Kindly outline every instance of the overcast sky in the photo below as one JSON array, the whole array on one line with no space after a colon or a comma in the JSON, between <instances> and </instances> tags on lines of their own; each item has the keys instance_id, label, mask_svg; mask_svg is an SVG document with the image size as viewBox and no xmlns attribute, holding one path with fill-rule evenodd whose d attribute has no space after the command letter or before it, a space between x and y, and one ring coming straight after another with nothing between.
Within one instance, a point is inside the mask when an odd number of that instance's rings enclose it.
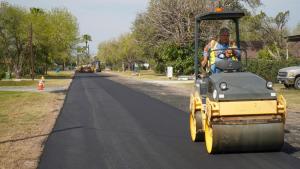
<instances>
[{"instance_id":1,"label":"overcast sky","mask_svg":"<svg viewBox=\"0 0 300 169\"><path fill-rule=\"evenodd\" d=\"M148 0L5 0L10 3L26 7L37 7L46 9L50 9L56 7L62 7L66 8L77 17L80 29L80 33L83 34L87 33L91 35L93 40L90 45L92 54L93 53L94 55L97 51L97 47L100 42L114 38L115 38L122 34L130 31L131 25L134 20L137 13L142 12L147 8ZM297 11L299 6L299 0L261 0L265 5L261 9L271 16L275 16L279 11L283 11L290 10L290 16L288 24L290 28L294 28L300 20L300 16Z\"/></svg>"}]
</instances>

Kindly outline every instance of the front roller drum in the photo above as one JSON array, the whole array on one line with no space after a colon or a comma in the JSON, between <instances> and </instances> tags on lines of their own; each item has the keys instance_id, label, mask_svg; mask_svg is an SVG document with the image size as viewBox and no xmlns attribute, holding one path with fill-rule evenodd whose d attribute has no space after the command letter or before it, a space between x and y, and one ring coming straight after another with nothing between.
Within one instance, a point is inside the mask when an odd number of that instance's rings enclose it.
<instances>
[{"instance_id":1,"label":"front roller drum","mask_svg":"<svg viewBox=\"0 0 300 169\"><path fill-rule=\"evenodd\" d=\"M213 153L240 152L249 152L272 151L278 151L282 148L284 141L284 123L267 123L265 124L249 124L241 125L243 124L235 125L237 124L231 125L226 124L218 125L213 125L210 127L206 125L205 134L205 138L206 146L208 153L212 154Z\"/></svg>"}]
</instances>

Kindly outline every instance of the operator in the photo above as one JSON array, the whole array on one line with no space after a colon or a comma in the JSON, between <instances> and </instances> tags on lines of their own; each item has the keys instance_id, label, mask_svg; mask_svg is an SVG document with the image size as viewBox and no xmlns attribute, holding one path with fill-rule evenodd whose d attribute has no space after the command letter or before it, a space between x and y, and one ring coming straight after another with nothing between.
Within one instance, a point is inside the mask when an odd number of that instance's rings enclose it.
<instances>
[{"instance_id":1,"label":"operator","mask_svg":"<svg viewBox=\"0 0 300 169\"><path fill-rule=\"evenodd\" d=\"M216 73L220 73L221 71L220 69L216 68L215 63L223 59L228 59L237 60L236 56L239 55L238 51L230 49L227 49L231 47L230 44L229 38L230 36L229 29L224 27L225 28L221 28L219 33L219 37L218 41L211 40L208 45L205 46L203 54L203 58L204 58L201 64L203 68L204 67L207 66L209 60L210 65L210 69L211 73L215 74Z\"/></svg>"}]
</instances>

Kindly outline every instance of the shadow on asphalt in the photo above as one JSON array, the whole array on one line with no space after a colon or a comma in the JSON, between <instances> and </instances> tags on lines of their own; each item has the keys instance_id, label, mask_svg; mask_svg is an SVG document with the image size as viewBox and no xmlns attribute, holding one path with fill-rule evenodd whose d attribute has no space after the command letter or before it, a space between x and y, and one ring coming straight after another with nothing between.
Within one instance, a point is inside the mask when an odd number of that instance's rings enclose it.
<instances>
[{"instance_id":1,"label":"shadow on asphalt","mask_svg":"<svg viewBox=\"0 0 300 169\"><path fill-rule=\"evenodd\" d=\"M300 147L295 147L290 144L286 142L285 142L281 151L287 153L288 154L292 154L300 151Z\"/></svg>"},{"instance_id":2,"label":"shadow on asphalt","mask_svg":"<svg viewBox=\"0 0 300 169\"><path fill-rule=\"evenodd\" d=\"M48 136L52 134L57 133L63 132L71 130L80 129L84 127L82 126L76 126L74 127L73 127L62 129L53 130L52 132L44 134L35 135L21 138L16 139L12 139L8 140L0 141L0 144L11 143L21 141L23 141L39 137Z\"/></svg>"}]
</instances>

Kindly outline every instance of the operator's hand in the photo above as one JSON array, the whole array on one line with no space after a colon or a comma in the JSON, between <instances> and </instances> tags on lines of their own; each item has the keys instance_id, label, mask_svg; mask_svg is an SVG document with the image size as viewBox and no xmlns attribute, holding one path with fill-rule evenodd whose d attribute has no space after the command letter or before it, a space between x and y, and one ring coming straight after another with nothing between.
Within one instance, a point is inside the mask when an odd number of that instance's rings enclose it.
<instances>
[{"instance_id":1,"label":"operator's hand","mask_svg":"<svg viewBox=\"0 0 300 169\"><path fill-rule=\"evenodd\" d=\"M227 49L225 52L225 56L228 58L233 56L234 54L233 55L233 50L231 49Z\"/></svg>"}]
</instances>

